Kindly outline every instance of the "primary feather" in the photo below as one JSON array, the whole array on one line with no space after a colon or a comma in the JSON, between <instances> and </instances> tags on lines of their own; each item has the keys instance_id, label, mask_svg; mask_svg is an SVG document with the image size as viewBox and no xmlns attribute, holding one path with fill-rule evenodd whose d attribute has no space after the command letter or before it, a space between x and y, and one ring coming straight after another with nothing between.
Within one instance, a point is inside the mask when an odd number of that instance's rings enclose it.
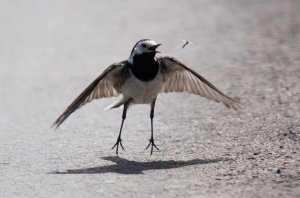
<instances>
[{"instance_id":1,"label":"primary feather","mask_svg":"<svg viewBox=\"0 0 300 198\"><path fill-rule=\"evenodd\" d=\"M98 77L75 99L57 119L52 126L58 128L71 114L82 106L92 101L92 100L106 97L110 97L117 96L121 93L122 93L122 86L126 76L124 72L122 71L124 67L124 62L119 62L121 63L116 63L110 66Z\"/></svg>"},{"instance_id":2,"label":"primary feather","mask_svg":"<svg viewBox=\"0 0 300 198\"><path fill-rule=\"evenodd\" d=\"M161 71L163 75L164 83L163 87L162 92L166 93L171 92L186 92L202 96L215 101L223 103L226 107L231 108L237 109L239 105L239 102L232 98L226 95L195 71L189 68L182 63L176 59L172 57L165 56L158 59L161 65Z\"/></svg>"}]
</instances>

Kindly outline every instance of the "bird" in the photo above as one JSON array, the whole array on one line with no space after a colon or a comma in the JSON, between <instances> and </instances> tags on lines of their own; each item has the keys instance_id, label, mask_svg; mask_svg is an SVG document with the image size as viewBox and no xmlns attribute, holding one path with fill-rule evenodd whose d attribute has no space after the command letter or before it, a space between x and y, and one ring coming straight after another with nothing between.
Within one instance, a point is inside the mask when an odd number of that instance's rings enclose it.
<instances>
[{"instance_id":1,"label":"bird","mask_svg":"<svg viewBox=\"0 0 300 198\"><path fill-rule=\"evenodd\" d=\"M128 59L114 63L105 69L95 80L91 82L54 122L52 127L58 128L72 113L86 104L96 99L111 97L122 95L122 98L108 107L108 109L123 107L122 119L120 128L116 143L113 145L112 149L116 148L116 156L120 147L125 151L122 141L121 135L128 107L135 104L150 104L151 135L146 149L151 148L150 155L152 155L154 148L159 150L154 140L153 125L155 103L159 93L180 92L185 92L201 96L219 103L223 103L227 108L239 109L239 101L226 95L198 73L182 63L174 57L166 56L156 57L157 53L161 53L156 49L162 44L157 44L154 40L146 39L142 39L135 44Z\"/></svg>"}]
</instances>

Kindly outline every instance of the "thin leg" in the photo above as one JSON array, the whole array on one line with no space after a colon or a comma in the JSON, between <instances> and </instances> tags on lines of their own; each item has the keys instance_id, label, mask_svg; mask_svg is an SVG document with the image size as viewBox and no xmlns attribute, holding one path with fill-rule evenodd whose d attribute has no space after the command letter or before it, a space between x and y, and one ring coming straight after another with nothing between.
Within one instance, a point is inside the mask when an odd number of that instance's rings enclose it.
<instances>
[{"instance_id":1,"label":"thin leg","mask_svg":"<svg viewBox=\"0 0 300 198\"><path fill-rule=\"evenodd\" d=\"M154 142L153 131L153 122L154 114L154 110L156 99L156 97L151 104L151 110L150 114L151 124L151 138L150 138L148 146L145 148L148 149L151 144L151 151L150 155L152 155L153 151L153 147L154 147L158 150L159 150L157 146L156 146Z\"/></svg>"},{"instance_id":2,"label":"thin leg","mask_svg":"<svg viewBox=\"0 0 300 198\"><path fill-rule=\"evenodd\" d=\"M113 147L112 148L113 150L116 146L116 155L118 155L118 152L119 144L123 150L125 150L122 144L121 134L123 126L124 120L126 119L126 115L128 106L128 103L125 103L123 108L122 121L118 137L117 141Z\"/></svg>"}]
</instances>

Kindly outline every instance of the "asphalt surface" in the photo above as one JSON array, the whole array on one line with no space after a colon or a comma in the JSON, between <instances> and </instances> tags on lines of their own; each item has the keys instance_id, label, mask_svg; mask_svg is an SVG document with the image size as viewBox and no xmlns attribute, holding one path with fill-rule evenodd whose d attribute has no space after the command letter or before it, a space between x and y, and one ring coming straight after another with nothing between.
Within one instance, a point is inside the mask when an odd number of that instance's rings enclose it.
<instances>
[{"instance_id":1,"label":"asphalt surface","mask_svg":"<svg viewBox=\"0 0 300 198\"><path fill-rule=\"evenodd\" d=\"M184 1L103 1L94 0L11 1L0 1L0 95L0 197L300 197L300 112L300 2L296 0L277 1L273 0L229 1L206 0ZM128 58L132 47L137 41L144 38L151 38L163 44L160 48L162 55L174 56L194 69L226 93L241 100L243 107L240 111L234 111L200 97L187 94L162 94L158 97L155 115L154 132L156 142L160 150L149 156L149 150L145 151L150 135L149 107L141 105L130 107L123 131L123 141L126 151L120 151L119 158L111 148L116 140L121 120L122 109L103 111L104 107L118 99L114 98L95 101L78 110L57 130L50 129L51 124L78 94L111 63ZM180 38L193 42L182 50Z\"/></svg>"}]
</instances>

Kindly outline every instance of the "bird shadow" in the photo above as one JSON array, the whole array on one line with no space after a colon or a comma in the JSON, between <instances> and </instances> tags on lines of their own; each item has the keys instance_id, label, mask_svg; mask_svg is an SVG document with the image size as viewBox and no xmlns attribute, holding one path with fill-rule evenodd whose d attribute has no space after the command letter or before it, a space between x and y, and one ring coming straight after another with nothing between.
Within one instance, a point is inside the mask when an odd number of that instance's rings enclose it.
<instances>
[{"instance_id":1,"label":"bird shadow","mask_svg":"<svg viewBox=\"0 0 300 198\"><path fill-rule=\"evenodd\" d=\"M160 160L160 161L141 162L131 161L120 157L114 156L109 156L107 157L103 157L102 159L114 162L116 164L110 165L100 166L88 168L76 169L71 169L63 171L54 171L49 174L99 174L108 173L131 174L142 174L148 170L155 170L174 169L182 167L195 165L204 164L216 163L222 161L229 161L233 159L226 159L222 158L216 159L196 159L184 161L175 161L171 160L165 161Z\"/></svg>"}]
</instances>

